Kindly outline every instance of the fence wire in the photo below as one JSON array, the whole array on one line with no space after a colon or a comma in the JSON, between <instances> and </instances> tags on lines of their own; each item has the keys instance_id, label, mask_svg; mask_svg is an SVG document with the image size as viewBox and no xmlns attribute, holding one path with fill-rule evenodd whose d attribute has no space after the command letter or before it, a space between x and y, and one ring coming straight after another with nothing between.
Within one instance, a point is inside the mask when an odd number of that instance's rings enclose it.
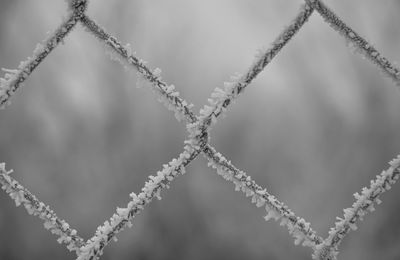
<instances>
[{"instance_id":1,"label":"fence wire","mask_svg":"<svg viewBox=\"0 0 400 260\"><path fill-rule=\"evenodd\" d=\"M396 85L400 85L400 70L396 67L370 44L344 22L320 0L305 0L296 16L278 36L267 51L257 55L256 59L245 73L233 76L222 88L216 88L212 93L207 105L202 108L197 116L192 110L193 105L180 97L174 86L162 80L159 69L150 69L143 60L136 56L128 44L124 45L92 19L86 15L88 0L67 0L68 7L68 15L60 25L47 39L37 45L31 58L21 62L16 70L5 70L6 74L0 81L0 107L4 107L10 103L10 99L30 75L72 30L79 23L105 46L112 58L120 61L123 66L136 70L140 76L150 83L154 92L158 94L159 99L169 110L173 111L178 121L184 121L188 132L183 151L178 157L173 159L147 181L139 194L131 193L129 202L125 208L118 208L115 214L95 231L94 235L85 242L65 220L60 219L53 210L38 199L10 175L11 171L7 171L4 163L0 165L0 181L2 188L15 202L17 206L23 205L28 213L39 217L44 221L46 229L58 236L57 241L66 245L69 250L75 251L79 260L90 259L98 259L109 242L126 227L130 227L135 216L143 210L155 197L160 199L160 192L171 184L176 177L185 173L185 167L201 153L208 161L208 165L216 170L216 173L234 184L235 190L242 191L258 207L264 207L266 211L265 219L279 220L281 225L286 226L289 232L295 238L295 243L312 248L312 259L336 259L340 243L349 232L356 229L356 224L366 213L374 210L374 205L380 203L379 196L390 188L400 176L400 155L390 162L390 167L372 180L369 188L363 188L360 194L356 193L352 207L344 209L344 218L339 218L325 239L318 235L307 221L297 215L263 187L258 184L245 172L236 167L210 144L209 135L211 128L234 101L264 69L306 23L315 10L323 17L326 22L356 48L357 52L367 58L394 81Z\"/></svg>"}]
</instances>

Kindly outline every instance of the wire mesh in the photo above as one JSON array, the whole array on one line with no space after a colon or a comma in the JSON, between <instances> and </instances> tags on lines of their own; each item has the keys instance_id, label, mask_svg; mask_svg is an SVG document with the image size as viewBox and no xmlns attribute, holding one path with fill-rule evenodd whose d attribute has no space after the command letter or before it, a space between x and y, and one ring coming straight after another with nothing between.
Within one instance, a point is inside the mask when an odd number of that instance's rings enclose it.
<instances>
[{"instance_id":1,"label":"wire mesh","mask_svg":"<svg viewBox=\"0 0 400 260\"><path fill-rule=\"evenodd\" d=\"M255 61L243 75L236 75L221 88L215 88L208 103L197 116L192 110L193 105L182 98L173 86L162 80L159 69L150 69L142 59L138 58L129 45L124 45L86 14L88 0L72 0L67 2L69 7L67 16L62 23L42 44L38 44L31 58L21 62L16 70L5 70L6 73L0 84L0 106L4 107L10 103L10 99L23 83L40 64L79 23L102 43L113 58L121 62L123 66L135 69L146 81L150 82L154 92L158 94L160 100L169 110L173 111L178 121L184 121L189 134L182 153L167 164L155 176L151 175L139 194L130 193L131 200L125 208L118 208L116 213L102 225L98 227L93 236L85 242L67 222L61 219L46 205L10 176L11 171L7 171L3 163L0 168L0 182L3 188L18 205L24 205L29 214L36 215L45 222L45 227L58 236L58 242L66 244L68 249L77 253L77 259L98 259L109 242L126 227L132 225L133 218L139 213L155 198L160 198L160 191L169 186L176 177L185 173L185 167L201 153L208 161L208 165L215 169L218 174L235 185L235 189L244 193L258 207L265 207L267 220L272 218L281 222L295 239L295 244L302 244L313 249L313 259L336 259L341 241L350 231L356 229L356 222L362 219L367 212L374 210L374 204L380 204L379 196L390 188L400 176L400 156L389 163L390 167L371 182L371 186L362 190L361 194L355 193L356 202L349 208L344 210L344 217L338 220L325 239L319 236L303 218L299 217L283 203L256 182L245 172L236 167L210 144L209 135L211 128L234 101L264 69L306 23L311 15L316 11L323 17L326 22L356 48L357 52L367 58L398 85L400 84L400 70L395 66L355 31L352 29L320 0L306 0L293 20L278 36L269 49L257 56Z\"/></svg>"}]
</instances>

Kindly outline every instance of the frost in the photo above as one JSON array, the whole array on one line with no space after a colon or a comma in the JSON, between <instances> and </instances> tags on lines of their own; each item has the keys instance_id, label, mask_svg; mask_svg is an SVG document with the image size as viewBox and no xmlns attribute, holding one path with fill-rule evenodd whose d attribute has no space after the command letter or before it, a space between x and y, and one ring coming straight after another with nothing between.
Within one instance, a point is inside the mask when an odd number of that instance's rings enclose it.
<instances>
[{"instance_id":1,"label":"frost","mask_svg":"<svg viewBox=\"0 0 400 260\"><path fill-rule=\"evenodd\" d=\"M348 34L349 37L351 38L355 38L356 36L351 30Z\"/></svg>"},{"instance_id":2,"label":"frost","mask_svg":"<svg viewBox=\"0 0 400 260\"><path fill-rule=\"evenodd\" d=\"M118 207L115 214L107 221L102 225L98 227L95 233L95 236L88 240L88 244L83 248L80 249L81 253L78 259L87 259L101 255L103 249L108 243L111 238L114 239L116 234L123 230L126 227L131 227L132 223L131 221L137 214L143 210L145 206L151 202L154 198L161 199L160 193L163 188L168 187L168 184L179 174L184 174L185 172L184 164L190 154L188 154L188 151L184 151L179 157L172 160L167 164L163 165L162 170L158 171L155 176L150 175L148 180L145 184L140 193L137 195L133 192L129 195L131 199L128 204L127 207L123 208Z\"/></svg>"},{"instance_id":3,"label":"frost","mask_svg":"<svg viewBox=\"0 0 400 260\"><path fill-rule=\"evenodd\" d=\"M14 95L18 88L22 87L24 82L27 78L32 72L63 39L67 34L75 25L77 21L71 13L56 30L51 34L41 43L37 44L33 52L32 57L28 57L27 60L21 61L17 69L13 70L7 69L2 69L5 73L4 77L0 79L0 108L4 108L5 106L10 104L10 98Z\"/></svg>"},{"instance_id":4,"label":"frost","mask_svg":"<svg viewBox=\"0 0 400 260\"><path fill-rule=\"evenodd\" d=\"M375 206L373 205L382 203L378 196L391 188L390 184L394 184L398 178L399 172L393 169L398 169L400 163L399 156L389 162L390 166L387 170L376 176L376 179L370 181L370 188L363 187L361 193L353 193L356 200L352 205L352 207L344 209L344 217L342 218L337 217L337 222L335 223L335 227L330 230L329 235L326 241L330 241L325 246L328 248L336 248L347 234L352 230L357 230L356 220L362 220L367 213L375 211Z\"/></svg>"},{"instance_id":5,"label":"frost","mask_svg":"<svg viewBox=\"0 0 400 260\"><path fill-rule=\"evenodd\" d=\"M379 196L393 185L399 177L400 156L390 162L390 168L377 176L376 180L372 181L369 188L363 188L361 192L353 194L356 200L351 207L344 209L344 218L338 218L326 241L318 237L305 220L296 216L289 208L261 187L244 172L237 168L208 144L208 132L219 116L224 114L230 104L234 103L238 96L275 56L307 20L315 6L320 8L321 13L329 23L343 35L353 49L371 60L399 84L400 80L400 71L370 45L344 24L319 1L309 0L303 5L296 19L282 32L269 49L264 50L257 55L255 61L244 75L235 75L228 81L223 83L223 88L216 88L208 100L208 104L201 108L199 117L195 116L191 110L192 106L180 97L174 86L161 81L161 70L157 68L152 70L147 67L145 61L136 57L134 52L129 44L123 45L83 14L84 9L78 9L78 5L86 4L86 0L66 0L70 8L70 15L58 29L42 44L38 44L33 53L33 57L21 62L16 70L3 69L5 76L0 79L0 106L9 103L9 99L35 68L55 46L62 42L65 36L79 20L103 42L110 57L123 65L125 69L135 69L140 75L140 79L150 83L152 90L159 95L158 100L173 112L178 121L184 120L188 121L189 140L185 141L184 150L178 157L167 164L153 176L151 174L139 194L131 193L127 207L118 207L112 217L97 228L94 236L85 243L65 221L59 219L50 208L38 200L15 180L9 176L10 171L6 171L4 164L0 164L0 182L3 188L15 202L17 206L23 205L29 214L36 215L43 219L45 227L58 236L57 242L67 244L68 249L77 251L79 259L97 259L109 241L117 240L116 235L127 226L131 228L133 218L139 213L155 198L161 199L161 191L168 186L177 176L185 173L185 166L197 156L202 146L204 154L209 160L208 165L216 169L217 174L234 184L235 190L240 191L258 207L265 207L267 214L264 219L280 220L281 225L286 227L295 240L296 245L301 244L315 248L315 256L322 259L336 259L338 244L348 231L357 229L356 222L369 212L375 210L374 206L381 203Z\"/></svg>"},{"instance_id":6,"label":"frost","mask_svg":"<svg viewBox=\"0 0 400 260\"><path fill-rule=\"evenodd\" d=\"M316 242L322 240L321 238L317 237L315 231L312 230L309 223L305 222L304 219L298 218L282 203L277 200L273 195L268 194L267 190L263 189L254 182L254 180L244 172L237 169L219 153L212 151L212 156L207 153L208 162L208 166L216 169L218 174L228 181L231 181L235 186L235 191L242 191L247 196L251 197L251 202L256 204L257 207L265 206L267 214L264 218L267 221L271 219L281 220L280 224L286 226L295 239L295 243L299 244L303 241L303 245L306 246L314 247ZM193 126L189 126L191 129Z\"/></svg>"},{"instance_id":7,"label":"frost","mask_svg":"<svg viewBox=\"0 0 400 260\"><path fill-rule=\"evenodd\" d=\"M117 214L121 216L128 216L129 210L128 208L117 208Z\"/></svg>"},{"instance_id":8,"label":"frost","mask_svg":"<svg viewBox=\"0 0 400 260\"><path fill-rule=\"evenodd\" d=\"M6 76L5 74L6 78L11 77L16 75L19 71L14 69L10 69L2 68L2 72L3 71L7 73Z\"/></svg>"},{"instance_id":9,"label":"frost","mask_svg":"<svg viewBox=\"0 0 400 260\"><path fill-rule=\"evenodd\" d=\"M400 166L400 155L398 156L389 162L390 165L394 168L396 168Z\"/></svg>"},{"instance_id":10,"label":"frost","mask_svg":"<svg viewBox=\"0 0 400 260\"><path fill-rule=\"evenodd\" d=\"M304 235L296 230L293 235L295 238L294 244L296 245L300 245L303 240L305 239Z\"/></svg>"},{"instance_id":11,"label":"frost","mask_svg":"<svg viewBox=\"0 0 400 260\"><path fill-rule=\"evenodd\" d=\"M393 80L394 83L398 86L400 86L400 72L399 68L395 66L391 63L385 58L370 44L364 39L358 35L329 8L325 6L325 4L320 1L315 1L307 0L321 15L328 24L341 35L346 39L348 45L353 52L359 53L362 57L367 59L379 67L380 71Z\"/></svg>"},{"instance_id":12,"label":"frost","mask_svg":"<svg viewBox=\"0 0 400 260\"><path fill-rule=\"evenodd\" d=\"M117 45L113 40L109 39L106 41L105 48L105 52L106 54L111 60L119 62L124 68L126 70L128 70L129 62L124 59L118 51L120 46Z\"/></svg>"},{"instance_id":13,"label":"frost","mask_svg":"<svg viewBox=\"0 0 400 260\"><path fill-rule=\"evenodd\" d=\"M267 214L267 215L263 218L267 221L273 218L276 222L281 216L276 211L269 208L268 207Z\"/></svg>"},{"instance_id":14,"label":"frost","mask_svg":"<svg viewBox=\"0 0 400 260\"><path fill-rule=\"evenodd\" d=\"M155 77L159 78L161 76L161 72L162 72L160 68L155 68L157 69L154 69L153 73L155 76Z\"/></svg>"},{"instance_id":15,"label":"frost","mask_svg":"<svg viewBox=\"0 0 400 260\"><path fill-rule=\"evenodd\" d=\"M132 56L133 52L130 44L129 43L125 45L126 52L128 57Z\"/></svg>"},{"instance_id":16,"label":"frost","mask_svg":"<svg viewBox=\"0 0 400 260\"><path fill-rule=\"evenodd\" d=\"M338 253L338 252L329 246L328 246L324 243L320 243L322 244L317 245L314 252L313 256L312 256L314 260L334 260L338 259L336 257Z\"/></svg>"},{"instance_id":17,"label":"frost","mask_svg":"<svg viewBox=\"0 0 400 260\"><path fill-rule=\"evenodd\" d=\"M35 49L34 50L33 54L34 56L38 56L45 51L45 46L43 46L43 45L39 43L40 44L37 44Z\"/></svg>"},{"instance_id":18,"label":"frost","mask_svg":"<svg viewBox=\"0 0 400 260\"><path fill-rule=\"evenodd\" d=\"M76 235L76 230L73 232L70 228L69 224L63 220L59 219L51 209L42 202L40 201L26 189L10 176L11 171L6 171L4 163L0 164L0 182L3 188L15 202L17 206L23 205L29 214L37 216L44 221L44 227L54 234L59 237L57 241L60 243L65 243L69 249L77 251L83 242L83 239Z\"/></svg>"}]
</instances>

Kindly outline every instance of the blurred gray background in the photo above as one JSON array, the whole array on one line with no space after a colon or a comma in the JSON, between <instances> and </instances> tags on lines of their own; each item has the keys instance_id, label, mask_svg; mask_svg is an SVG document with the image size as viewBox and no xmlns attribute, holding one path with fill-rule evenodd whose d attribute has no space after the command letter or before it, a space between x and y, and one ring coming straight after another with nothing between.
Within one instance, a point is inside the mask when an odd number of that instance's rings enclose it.
<instances>
[{"instance_id":1,"label":"blurred gray background","mask_svg":"<svg viewBox=\"0 0 400 260\"><path fill-rule=\"evenodd\" d=\"M318 14L314 14L309 22L244 93L212 130L211 141L217 149L306 220L324 237L344 208L353 204L352 194L369 184L369 180L388 167L387 162L400 153L400 91L371 63L352 53L342 38L326 24ZM136 88L136 73L128 73L118 64L107 57L101 44L79 25L55 51L40 65L14 97L10 106L0 112L0 157L14 172L13 176L72 225L85 238L91 237L95 229L113 214L117 206L126 206L131 191L138 193L150 174L155 174L162 166L180 153L187 134L184 126L156 100L148 85ZM194 104L197 111L203 106L215 87L219 87L236 72L244 72L252 62L258 49L269 46L284 26L295 16L302 1L262 0L211 0L93 1L89 5L88 14L125 43L130 43L137 55L147 61L149 66L162 68L163 79L177 87L183 97ZM153 202L135 219L133 228L119 234L117 243L113 242L105 249L103 259L272 259L311 259L311 249L294 246L292 237L278 223L263 221L264 210L255 208L244 195L238 192L208 167L205 159L200 156L187 169L187 174L176 179L169 190L162 191L162 200ZM12 69L31 54L36 44L46 37L46 32L56 28L66 13L64 0L0 0L0 66ZM75 259L74 255L56 242L56 237L44 229L40 220L27 214L23 208L17 208L5 193L0 193L0 259ZM400 259L399 187L382 196L383 203L342 242L339 259ZM392 61L400 60L400 2L396 0L379 1L369 0L327 1L329 6Z\"/></svg>"}]
</instances>

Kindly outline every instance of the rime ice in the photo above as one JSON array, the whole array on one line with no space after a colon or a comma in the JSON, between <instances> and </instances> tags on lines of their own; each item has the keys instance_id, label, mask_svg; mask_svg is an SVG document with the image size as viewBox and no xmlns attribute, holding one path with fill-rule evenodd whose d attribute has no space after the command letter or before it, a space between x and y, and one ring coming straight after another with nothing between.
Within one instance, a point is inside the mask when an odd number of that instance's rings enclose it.
<instances>
[{"instance_id":1,"label":"rime ice","mask_svg":"<svg viewBox=\"0 0 400 260\"><path fill-rule=\"evenodd\" d=\"M87 0L66 0L69 8L68 16L58 28L44 41L36 46L32 56L21 62L16 70L4 69L5 75L0 80L0 107L4 107L15 92L22 85L32 72L65 37L79 21L83 26L103 43L111 59L119 61L126 70L135 69L142 80L149 82L153 90L158 96L158 100L174 113L177 120L186 122L190 138L184 142L184 150L177 158L172 160L154 175L150 175L148 180L138 194L133 193L129 195L131 199L125 207L118 207L111 218L98 227L93 237L86 242L78 236L76 230L63 220L59 219L53 211L10 176L11 171L6 171L4 163L0 165L0 182L3 188L15 202L16 206L23 205L29 214L35 215L44 220L44 227L54 234L58 236L57 242L66 244L69 250L76 251L79 260L88 259L97 259L102 253L105 246L112 240L117 241L116 235L126 227L131 227L133 219L140 212L155 198L161 200L161 190L168 187L176 177L185 173L185 166L197 157L200 152L209 160L208 165L216 169L217 174L233 183L235 190L243 192L258 207L265 207L265 220L273 219L286 227L294 239L295 244L311 247L314 251L313 259L336 259L340 242L350 231L357 229L356 221L363 219L366 214L375 210L374 204L381 204L379 196L393 186L399 177L400 156L391 161L389 170L384 171L373 180L369 188L363 188L361 192L353 194L356 200L351 207L344 209L344 218L337 218L335 225L329 232L328 238L324 240L313 231L310 224L293 213L289 208L260 186L244 172L238 169L228 160L215 150L209 143L208 133L211 127L252 81L272 60L306 22L315 8L333 28L343 35L353 49L369 59L398 84L400 80L400 71L385 58L374 48L343 22L319 0L306 0L295 19L286 27L269 48L259 52L254 62L244 75L235 75L220 88L215 89L208 100L208 104L201 108L199 118L191 110L193 106L181 98L174 85L165 83L161 77L161 69L150 70L145 61L137 57L130 44L123 45L87 16L85 14Z\"/></svg>"},{"instance_id":2,"label":"rime ice","mask_svg":"<svg viewBox=\"0 0 400 260\"><path fill-rule=\"evenodd\" d=\"M57 242L66 244L69 250L78 252L80 247L84 244L83 239L78 236L76 230L70 228L69 224L58 218L52 210L42 202L37 199L37 198L10 176L11 171L6 171L4 162L0 166L0 184L2 185L2 189L14 200L17 207L23 205L27 212L31 215L37 216L44 221L44 227L54 234L58 236Z\"/></svg>"},{"instance_id":3,"label":"rime ice","mask_svg":"<svg viewBox=\"0 0 400 260\"><path fill-rule=\"evenodd\" d=\"M334 227L329 231L329 235L321 246L319 246L314 254L314 259L329 259L326 257L333 257L330 259L336 259L337 249L343 238L352 230L356 230L357 228L356 222L359 220L363 220L363 217L369 212L375 211L374 204L380 204L381 202L379 196L390 189L393 184L399 179L400 173L400 155L388 163L391 165L387 170L376 176L376 180L371 180L369 188L362 188L361 194L357 193L353 194L356 200L353 204L351 208L344 208L344 218L337 218L338 221L336 222Z\"/></svg>"},{"instance_id":4,"label":"rime ice","mask_svg":"<svg viewBox=\"0 0 400 260\"><path fill-rule=\"evenodd\" d=\"M177 176L185 173L185 165L192 156L193 154L193 149L187 145L185 151L179 155L179 157L170 161L169 163L164 165L162 170L161 170L154 176L150 175L148 180L138 195L134 193L130 193L131 200L125 208L117 208L116 213L109 220L105 221L103 225L99 226L96 231L94 236L88 240L86 244L80 248L79 260L97 259L101 255L104 248L112 239L116 240L116 235L126 227L131 227L133 218L144 209L144 207L152 201L155 197L160 200L161 196L160 193L163 188L168 188L171 181L173 181Z\"/></svg>"},{"instance_id":5,"label":"rime ice","mask_svg":"<svg viewBox=\"0 0 400 260\"><path fill-rule=\"evenodd\" d=\"M78 16L71 12L69 15L56 30L45 39L42 44L39 43L34 50L32 57L28 57L27 60L21 62L16 70L5 70L6 73L4 77L0 79L0 108L3 108L10 103L9 99L13 96L16 91L22 86L24 82L33 71L48 55L66 36L74 27L78 21Z\"/></svg>"}]
</instances>

